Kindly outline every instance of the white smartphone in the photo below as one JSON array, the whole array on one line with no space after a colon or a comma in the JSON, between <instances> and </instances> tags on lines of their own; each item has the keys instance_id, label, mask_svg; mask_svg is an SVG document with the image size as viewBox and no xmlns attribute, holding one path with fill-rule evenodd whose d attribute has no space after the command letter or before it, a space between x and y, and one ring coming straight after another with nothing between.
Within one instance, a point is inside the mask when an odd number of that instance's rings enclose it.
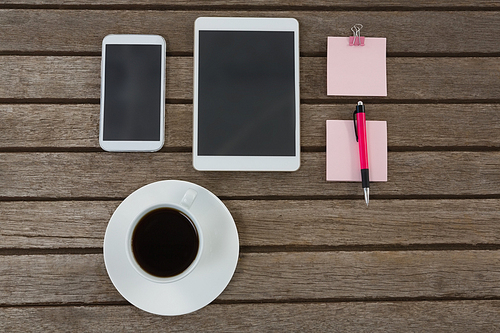
<instances>
[{"instance_id":1,"label":"white smartphone","mask_svg":"<svg viewBox=\"0 0 500 333\"><path fill-rule=\"evenodd\" d=\"M300 127L299 58L299 28L297 20L290 18L238 18L202 17L195 20L194 71L194 102L193 163L196 170L243 171L296 171L300 165Z\"/></svg>"},{"instance_id":2,"label":"white smartphone","mask_svg":"<svg viewBox=\"0 0 500 333\"><path fill-rule=\"evenodd\" d=\"M101 148L107 151L121 152L132 151L156 151L162 148L164 142L165 120L165 85L166 45L165 40L160 35L108 35L103 39L102 46L101 81L100 112L100 128L99 141Z\"/></svg>"}]
</instances>

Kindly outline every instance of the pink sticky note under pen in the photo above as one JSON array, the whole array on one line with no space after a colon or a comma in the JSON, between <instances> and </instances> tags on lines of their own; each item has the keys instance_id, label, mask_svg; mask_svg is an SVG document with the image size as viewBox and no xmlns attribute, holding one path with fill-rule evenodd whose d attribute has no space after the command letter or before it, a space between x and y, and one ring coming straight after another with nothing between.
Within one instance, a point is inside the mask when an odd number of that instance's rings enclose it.
<instances>
[{"instance_id":1,"label":"pink sticky note under pen","mask_svg":"<svg viewBox=\"0 0 500 333\"><path fill-rule=\"evenodd\" d=\"M351 120L326 120L326 127L327 134L326 181L361 181L360 165L359 161L358 144L356 140L353 121ZM367 132L369 171L370 182L387 181L387 121L367 121Z\"/></svg>"},{"instance_id":2,"label":"pink sticky note under pen","mask_svg":"<svg viewBox=\"0 0 500 333\"><path fill-rule=\"evenodd\" d=\"M351 37L328 37L327 56L327 95L346 96L387 96L386 61L386 38L372 38L368 37L364 38L364 45L350 46L349 43Z\"/></svg>"}]
</instances>

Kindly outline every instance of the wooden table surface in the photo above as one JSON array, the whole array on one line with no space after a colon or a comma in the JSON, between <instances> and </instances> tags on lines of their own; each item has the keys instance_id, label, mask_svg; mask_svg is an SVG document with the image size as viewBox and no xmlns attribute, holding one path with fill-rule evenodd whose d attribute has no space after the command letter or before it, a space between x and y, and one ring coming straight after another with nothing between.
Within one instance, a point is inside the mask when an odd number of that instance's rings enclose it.
<instances>
[{"instance_id":1,"label":"wooden table surface","mask_svg":"<svg viewBox=\"0 0 500 333\"><path fill-rule=\"evenodd\" d=\"M341 0L216 0L2 0L0 7L0 332L125 332L148 331L197 332L431 332L499 332L500 324L500 1L402 0L395 1ZM197 172L192 167L193 20L202 16L295 17L300 23L301 77L301 127L302 165L298 172ZM224 292L213 303L194 313L178 317L155 316L134 308L116 291L106 273L102 252L103 238L109 218L122 199L143 185L165 179L187 180L205 187L222 199L234 217L240 235L240 257L234 277ZM372 184L370 207L365 209L360 183L334 183L325 181L325 120L350 119L356 98L326 96L326 36L348 36L354 23L362 23L365 37L387 37L387 98L364 98L370 120L388 120L388 182ZM98 147L101 38L110 33L161 34L167 41L166 143L158 153L106 153Z\"/></svg>"}]
</instances>

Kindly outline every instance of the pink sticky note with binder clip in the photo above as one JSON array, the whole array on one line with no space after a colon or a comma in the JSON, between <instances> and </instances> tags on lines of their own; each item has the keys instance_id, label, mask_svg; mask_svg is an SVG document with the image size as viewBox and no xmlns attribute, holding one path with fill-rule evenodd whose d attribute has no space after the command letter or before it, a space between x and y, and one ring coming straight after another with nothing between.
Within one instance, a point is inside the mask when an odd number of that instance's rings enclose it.
<instances>
[{"instance_id":1,"label":"pink sticky note with binder clip","mask_svg":"<svg viewBox=\"0 0 500 333\"><path fill-rule=\"evenodd\" d=\"M355 134L353 120L326 120L327 140L326 155L326 181L361 181L360 165L359 158L358 145ZM366 121L367 127L368 158L369 164L370 181L376 182L381 181L387 181L387 121Z\"/></svg>"},{"instance_id":2,"label":"pink sticky note with binder clip","mask_svg":"<svg viewBox=\"0 0 500 333\"><path fill-rule=\"evenodd\" d=\"M372 38L360 36L360 28L354 31L355 25L352 29L355 36L347 37L328 37L327 54L327 95L344 96L387 96L386 61L386 38Z\"/></svg>"}]
</instances>

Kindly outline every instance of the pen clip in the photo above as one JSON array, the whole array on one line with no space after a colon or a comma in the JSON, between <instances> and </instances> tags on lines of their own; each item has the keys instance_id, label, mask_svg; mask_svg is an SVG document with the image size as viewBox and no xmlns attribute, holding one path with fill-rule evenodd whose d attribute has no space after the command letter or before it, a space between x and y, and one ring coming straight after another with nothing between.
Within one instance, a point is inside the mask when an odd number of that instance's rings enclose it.
<instances>
[{"instance_id":1,"label":"pen clip","mask_svg":"<svg viewBox=\"0 0 500 333\"><path fill-rule=\"evenodd\" d=\"M357 143L358 142L358 138L357 125L357 118L356 116L358 112L357 107L353 114L353 119L355 134Z\"/></svg>"}]
</instances>

